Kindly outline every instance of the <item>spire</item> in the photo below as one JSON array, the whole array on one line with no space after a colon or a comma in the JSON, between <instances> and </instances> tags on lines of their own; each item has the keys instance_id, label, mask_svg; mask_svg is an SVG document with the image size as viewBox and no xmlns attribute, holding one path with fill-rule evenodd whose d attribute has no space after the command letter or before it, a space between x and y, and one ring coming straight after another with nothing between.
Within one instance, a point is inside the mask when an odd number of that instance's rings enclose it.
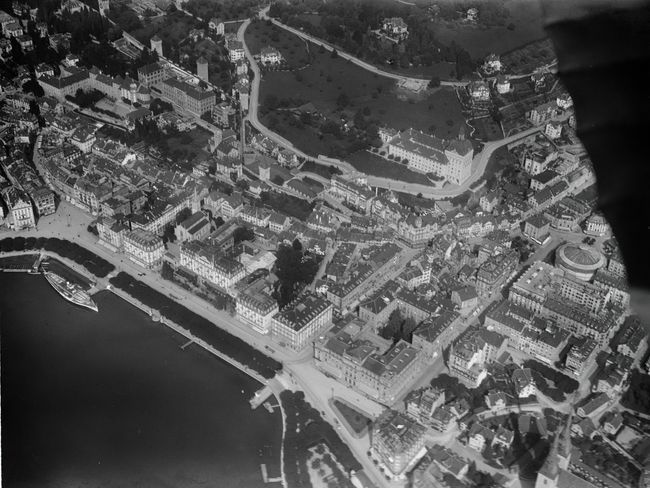
<instances>
[{"instance_id":1,"label":"spire","mask_svg":"<svg viewBox=\"0 0 650 488\"><path fill-rule=\"evenodd\" d=\"M559 475L558 454L559 450L560 432L554 438L553 442L550 447L548 455L543 465L540 469L538 475L539 480L539 476L543 476L548 479L556 481L558 479Z\"/></svg>"}]
</instances>

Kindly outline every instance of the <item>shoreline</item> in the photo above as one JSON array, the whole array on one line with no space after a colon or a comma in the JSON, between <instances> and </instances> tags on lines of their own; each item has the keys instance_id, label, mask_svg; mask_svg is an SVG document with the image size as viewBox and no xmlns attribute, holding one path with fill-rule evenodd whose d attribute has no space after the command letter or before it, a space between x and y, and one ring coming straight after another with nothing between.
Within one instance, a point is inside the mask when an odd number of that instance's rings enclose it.
<instances>
[{"instance_id":1,"label":"shoreline","mask_svg":"<svg viewBox=\"0 0 650 488\"><path fill-rule=\"evenodd\" d=\"M107 278L100 278L94 275L82 266L69 259L54 252L42 250L32 250L0 252L0 257L6 257L32 254L36 255L41 254L59 260L63 265L72 270L95 282L93 294L103 291L108 291L143 312L154 320L154 310L122 290L117 288L109 283ZM203 340L195 336L191 332L172 321L156 311L159 315L159 322L174 332L186 338L220 360L263 385L268 385L269 381L258 373L218 350ZM287 488L284 470L284 443L286 432L286 416L279 397L279 392L272 390L272 394L280 408L282 423L282 432L280 454L280 472L283 487ZM174 301L190 312L192 311L176 300ZM107 282L101 289L99 280ZM0 271L9 273L15 270L0 270Z\"/></svg>"}]
</instances>

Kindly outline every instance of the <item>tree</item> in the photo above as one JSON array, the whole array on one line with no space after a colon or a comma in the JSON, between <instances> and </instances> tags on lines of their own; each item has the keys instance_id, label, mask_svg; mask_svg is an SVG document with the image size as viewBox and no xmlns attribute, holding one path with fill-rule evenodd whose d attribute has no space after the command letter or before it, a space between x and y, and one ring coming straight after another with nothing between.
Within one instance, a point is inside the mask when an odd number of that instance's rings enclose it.
<instances>
[{"instance_id":1,"label":"tree","mask_svg":"<svg viewBox=\"0 0 650 488\"><path fill-rule=\"evenodd\" d=\"M302 244L299 239L297 239L297 238L293 241L292 246L295 251L302 252L303 248Z\"/></svg>"},{"instance_id":2,"label":"tree","mask_svg":"<svg viewBox=\"0 0 650 488\"><path fill-rule=\"evenodd\" d=\"M166 261L163 261L161 270L161 274L162 278L171 281L174 279L174 271L170 264Z\"/></svg>"},{"instance_id":3,"label":"tree","mask_svg":"<svg viewBox=\"0 0 650 488\"><path fill-rule=\"evenodd\" d=\"M180 211L178 213L176 216L175 221L177 225L181 223L187 219L192 215L192 211L187 206Z\"/></svg>"},{"instance_id":4,"label":"tree","mask_svg":"<svg viewBox=\"0 0 650 488\"><path fill-rule=\"evenodd\" d=\"M331 58L337 58L339 57L338 53L336 49L333 49L331 53Z\"/></svg>"},{"instance_id":5,"label":"tree","mask_svg":"<svg viewBox=\"0 0 650 488\"><path fill-rule=\"evenodd\" d=\"M218 228L224 224L225 223L222 217L220 216L218 216L214 221L216 227Z\"/></svg>"},{"instance_id":6,"label":"tree","mask_svg":"<svg viewBox=\"0 0 650 488\"><path fill-rule=\"evenodd\" d=\"M337 105L342 108L344 108L350 103L350 99L348 95L345 93L341 93L337 98Z\"/></svg>"},{"instance_id":7,"label":"tree","mask_svg":"<svg viewBox=\"0 0 650 488\"><path fill-rule=\"evenodd\" d=\"M431 88L439 87L441 82L441 81L439 77L434 75L429 82L428 87L428 88L432 89Z\"/></svg>"},{"instance_id":8,"label":"tree","mask_svg":"<svg viewBox=\"0 0 650 488\"><path fill-rule=\"evenodd\" d=\"M255 237L254 231L244 226L236 228L233 234L235 245L240 243L244 241L253 241Z\"/></svg>"}]
</instances>

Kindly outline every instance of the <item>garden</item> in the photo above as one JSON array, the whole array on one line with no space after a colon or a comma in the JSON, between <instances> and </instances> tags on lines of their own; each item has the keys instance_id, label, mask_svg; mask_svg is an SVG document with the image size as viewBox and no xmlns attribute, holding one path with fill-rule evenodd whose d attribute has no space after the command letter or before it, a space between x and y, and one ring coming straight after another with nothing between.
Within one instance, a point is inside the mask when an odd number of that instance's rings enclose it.
<instances>
[{"instance_id":1,"label":"garden","mask_svg":"<svg viewBox=\"0 0 650 488\"><path fill-rule=\"evenodd\" d=\"M335 409L344 420L343 424L350 429L352 434L356 437L359 437L365 434L368 430L371 423L371 420L359 411L345 403L337 399L332 402Z\"/></svg>"},{"instance_id":2,"label":"garden","mask_svg":"<svg viewBox=\"0 0 650 488\"><path fill-rule=\"evenodd\" d=\"M310 54L307 48L307 44L303 40L283 29L278 28L269 22L259 21L254 21L248 27L245 34L245 38L247 46L253 55L259 55L262 49L270 46L279 50L285 62L282 65L282 69L300 69L310 64Z\"/></svg>"},{"instance_id":3,"label":"garden","mask_svg":"<svg viewBox=\"0 0 650 488\"><path fill-rule=\"evenodd\" d=\"M273 378L278 371L282 369L282 364L275 360L265 355L246 342L218 327L208 320L187 309L167 296L162 294L124 272L121 272L109 280L111 285L125 292L145 305L157 311L163 316L178 324L195 336L204 341L227 356L252 369L267 379Z\"/></svg>"}]
</instances>

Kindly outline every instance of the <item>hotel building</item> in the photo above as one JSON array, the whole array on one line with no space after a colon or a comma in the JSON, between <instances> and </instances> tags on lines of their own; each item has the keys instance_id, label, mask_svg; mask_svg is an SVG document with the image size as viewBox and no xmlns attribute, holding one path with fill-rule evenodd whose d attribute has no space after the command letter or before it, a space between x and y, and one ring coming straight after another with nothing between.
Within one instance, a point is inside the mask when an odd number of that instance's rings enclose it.
<instances>
[{"instance_id":1,"label":"hotel building","mask_svg":"<svg viewBox=\"0 0 650 488\"><path fill-rule=\"evenodd\" d=\"M124 234L123 241L124 251L130 260L143 267L148 269L152 269L157 267L161 264L165 249L163 242L161 238L149 232L142 229L135 229Z\"/></svg>"}]
</instances>

